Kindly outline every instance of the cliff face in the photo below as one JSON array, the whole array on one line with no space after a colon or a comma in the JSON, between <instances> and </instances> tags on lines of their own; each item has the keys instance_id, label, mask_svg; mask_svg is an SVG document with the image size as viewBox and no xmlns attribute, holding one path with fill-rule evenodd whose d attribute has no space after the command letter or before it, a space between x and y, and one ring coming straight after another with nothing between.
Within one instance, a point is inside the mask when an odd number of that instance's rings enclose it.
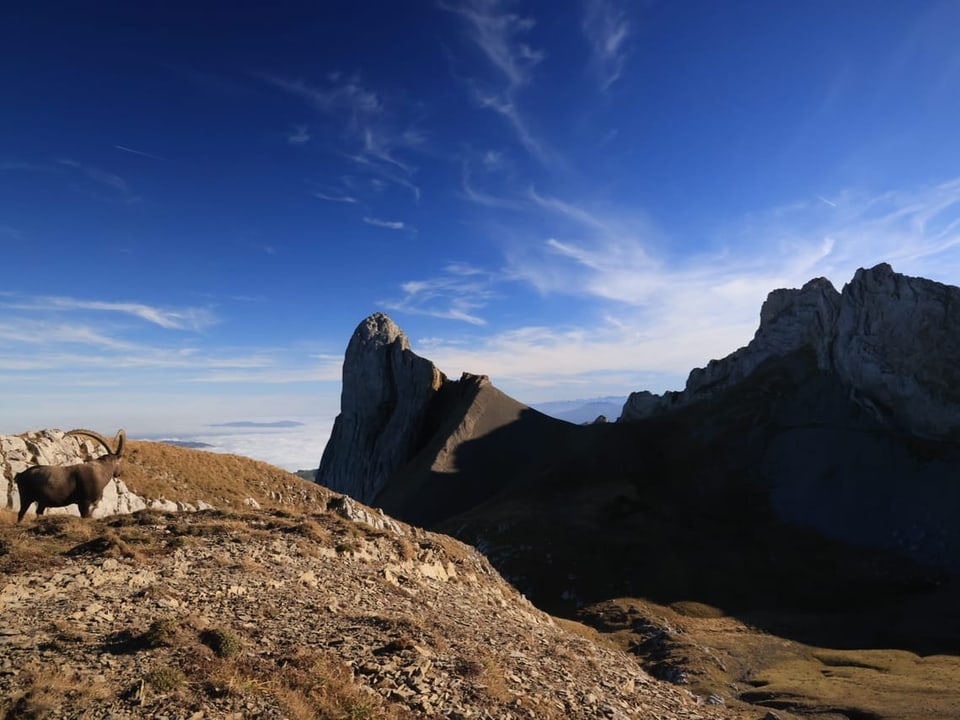
<instances>
[{"instance_id":1,"label":"cliff face","mask_svg":"<svg viewBox=\"0 0 960 720\"><path fill-rule=\"evenodd\" d=\"M764 363L781 359L801 350L813 351L819 371L835 374L854 398L879 420L912 433L930 437L947 437L960 427L960 288L895 273L887 263L867 270L860 269L839 294L825 278L814 279L798 290L779 289L770 293L761 310L760 326L749 345L690 373L684 391L660 396L645 392L633 393L624 405L620 420L638 420L701 401L740 383Z\"/></svg>"},{"instance_id":2,"label":"cliff face","mask_svg":"<svg viewBox=\"0 0 960 720\"><path fill-rule=\"evenodd\" d=\"M336 419L316 476L316 482L366 503L372 502L392 474L411 459L426 408L447 379L430 361L418 356L410 350L408 338L387 315L377 313L365 319L356 329L347 347L344 363L340 414Z\"/></svg>"},{"instance_id":3,"label":"cliff face","mask_svg":"<svg viewBox=\"0 0 960 720\"><path fill-rule=\"evenodd\" d=\"M568 423L550 418L503 394L491 384L487 376L464 373L459 380L449 380L431 362L411 352L407 336L385 314L377 313L364 320L355 331L345 353L341 407L315 479L318 483L411 522L428 525L473 507L513 484L516 478L538 473L557 434L571 427Z\"/></svg>"},{"instance_id":4,"label":"cliff face","mask_svg":"<svg viewBox=\"0 0 960 720\"><path fill-rule=\"evenodd\" d=\"M960 427L960 289L925 279L897 274L886 264L867 270L859 270L852 281L845 286L841 305L833 334L833 369L859 397L876 406L877 411L888 415L900 426L916 434L931 437L948 436Z\"/></svg>"}]
</instances>

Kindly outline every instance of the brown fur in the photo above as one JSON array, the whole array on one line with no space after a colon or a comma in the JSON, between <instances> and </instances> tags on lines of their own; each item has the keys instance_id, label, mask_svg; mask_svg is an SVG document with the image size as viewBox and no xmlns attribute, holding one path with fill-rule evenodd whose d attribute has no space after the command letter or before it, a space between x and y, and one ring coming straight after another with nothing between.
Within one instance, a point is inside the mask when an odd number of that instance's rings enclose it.
<instances>
[{"instance_id":1,"label":"brown fur","mask_svg":"<svg viewBox=\"0 0 960 720\"><path fill-rule=\"evenodd\" d=\"M82 463L66 466L39 465L26 469L15 476L20 498L20 509L17 522L21 522L29 506L37 502L36 514L41 516L47 507L62 507L74 504L78 505L81 517L90 518L93 509L102 498L103 491L110 480L120 475L123 449L124 431L120 430L117 437L117 450L112 452L103 437L86 431L72 431L68 434L83 434L98 437L109 453L99 458Z\"/></svg>"}]
</instances>

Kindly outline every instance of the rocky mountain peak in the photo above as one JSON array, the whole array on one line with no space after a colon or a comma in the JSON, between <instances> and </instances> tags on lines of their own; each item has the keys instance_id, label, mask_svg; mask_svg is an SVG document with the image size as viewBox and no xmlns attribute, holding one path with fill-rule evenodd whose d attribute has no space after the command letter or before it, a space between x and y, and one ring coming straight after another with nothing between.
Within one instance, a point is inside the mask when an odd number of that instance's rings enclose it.
<instances>
[{"instance_id":1,"label":"rocky mountain peak","mask_svg":"<svg viewBox=\"0 0 960 720\"><path fill-rule=\"evenodd\" d=\"M706 368L695 369L690 373L685 390L685 402L705 398L746 378L761 364L772 357L781 357L805 347L812 347L816 353L818 367L826 369L830 368L831 339L840 304L840 295L826 278L818 278L808 282L800 289L779 289L771 292L761 308L759 328L750 344L723 359L711 361Z\"/></svg>"},{"instance_id":2,"label":"rocky mountain peak","mask_svg":"<svg viewBox=\"0 0 960 720\"><path fill-rule=\"evenodd\" d=\"M760 324L751 343L728 356L691 371L683 393L669 392L662 396L645 392L633 393L624 406L621 420L636 420L705 399L744 380L763 363L806 349L814 352L818 371L837 374L856 399L876 417L919 435L944 436L960 426L960 320L960 289L922 278L910 277L895 272L889 264L883 263L869 269L859 269L840 294L826 278L813 279L799 289L778 289L770 293L761 309Z\"/></svg>"},{"instance_id":3,"label":"rocky mountain peak","mask_svg":"<svg viewBox=\"0 0 960 720\"><path fill-rule=\"evenodd\" d=\"M845 287L834 336L833 368L864 404L903 428L924 436L945 436L960 428L960 289L927 279L898 274L886 263L868 269L860 269Z\"/></svg>"},{"instance_id":4,"label":"rocky mountain peak","mask_svg":"<svg viewBox=\"0 0 960 720\"><path fill-rule=\"evenodd\" d=\"M354 331L345 354L340 414L336 420L317 473L317 482L368 504L375 498L391 474L410 459L425 408L447 379L432 362L413 353L406 335L386 314L377 312L364 319Z\"/></svg>"},{"instance_id":5,"label":"rocky mountain peak","mask_svg":"<svg viewBox=\"0 0 960 720\"><path fill-rule=\"evenodd\" d=\"M363 320L356 329L351 339L347 352L348 354L359 352L361 348L372 346L378 348L391 345L399 339L402 349L409 349L409 341L405 333L393 321L389 316L381 312L376 312Z\"/></svg>"}]
</instances>

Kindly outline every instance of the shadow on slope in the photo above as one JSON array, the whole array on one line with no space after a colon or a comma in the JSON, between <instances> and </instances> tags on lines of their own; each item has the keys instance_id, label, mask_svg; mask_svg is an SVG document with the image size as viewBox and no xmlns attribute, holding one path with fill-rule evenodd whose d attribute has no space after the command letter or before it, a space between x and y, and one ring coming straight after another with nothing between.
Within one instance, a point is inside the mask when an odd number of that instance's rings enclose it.
<instances>
[{"instance_id":1,"label":"shadow on slope","mask_svg":"<svg viewBox=\"0 0 960 720\"><path fill-rule=\"evenodd\" d=\"M486 377L465 375L460 381L446 383L429 409L420 432L420 445L411 461L391 479L374 503L390 515L427 527L437 525L445 519L479 506L501 493L515 490L525 477L541 477L553 464L548 454L539 451L576 434L577 427L530 409L496 389Z\"/></svg>"},{"instance_id":2,"label":"shadow on slope","mask_svg":"<svg viewBox=\"0 0 960 720\"><path fill-rule=\"evenodd\" d=\"M919 653L960 651L960 596L949 574L905 558L892 538L889 549L856 545L849 541L882 545L875 536L890 517L869 517L876 507L906 508L905 499L918 492L934 514L950 512L953 488L944 486L940 475L958 466L956 446L903 437L879 423L832 378L817 372L810 357L798 356L787 363L758 372L750 381L701 405L639 423L574 426L531 411L489 385L455 388L434 408L420 453L389 485L377 502L391 515L449 533L480 547L507 577L545 610L570 615L583 605L619 597L645 597L662 604L695 601L718 607L750 624L803 643L841 648L899 648ZM948 556L955 552L952 538L930 545ZM829 447L820 453L818 431L833 438ZM897 477L907 466L915 476Z\"/></svg>"}]
</instances>

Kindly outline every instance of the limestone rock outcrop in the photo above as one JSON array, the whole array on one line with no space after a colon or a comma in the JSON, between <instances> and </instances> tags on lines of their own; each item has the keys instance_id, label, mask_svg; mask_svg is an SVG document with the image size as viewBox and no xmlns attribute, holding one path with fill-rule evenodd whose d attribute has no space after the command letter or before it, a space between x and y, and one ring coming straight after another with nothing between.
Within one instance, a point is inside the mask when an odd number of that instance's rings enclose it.
<instances>
[{"instance_id":1,"label":"limestone rock outcrop","mask_svg":"<svg viewBox=\"0 0 960 720\"><path fill-rule=\"evenodd\" d=\"M416 450L415 444L426 408L447 379L431 362L413 353L406 335L386 314L376 313L362 321L353 334L345 353L340 413L336 419L316 476L317 482L364 503L371 503L394 472L411 459Z\"/></svg>"},{"instance_id":2,"label":"limestone rock outcrop","mask_svg":"<svg viewBox=\"0 0 960 720\"><path fill-rule=\"evenodd\" d=\"M623 408L620 421L638 420L703 400L746 379L764 363L804 349L813 352L818 370L836 374L855 400L881 420L918 435L933 437L948 436L960 428L960 288L897 273L887 264L859 270L839 294L826 278L813 279L798 290L779 289L770 293L761 310L760 325L749 345L690 373L684 391L657 395L644 391L631 394Z\"/></svg>"},{"instance_id":3,"label":"limestone rock outcrop","mask_svg":"<svg viewBox=\"0 0 960 720\"><path fill-rule=\"evenodd\" d=\"M79 436L66 436L59 429L37 431L13 436L0 436L0 490L4 506L17 512L20 508L19 492L13 478L20 472L33 465L67 465L81 463L103 454L103 448L94 441ZM131 513L147 507L147 501L130 490L120 478L114 478L104 489L102 499L93 512L94 517ZM79 516L79 510L76 504L62 508L50 508L46 512L52 514L71 514Z\"/></svg>"},{"instance_id":4,"label":"limestone rock outcrop","mask_svg":"<svg viewBox=\"0 0 960 720\"><path fill-rule=\"evenodd\" d=\"M884 263L869 270L858 270L853 280L845 287L833 339L833 368L856 394L915 434L933 437L945 435L960 427L960 289L922 278L903 276Z\"/></svg>"}]
</instances>

